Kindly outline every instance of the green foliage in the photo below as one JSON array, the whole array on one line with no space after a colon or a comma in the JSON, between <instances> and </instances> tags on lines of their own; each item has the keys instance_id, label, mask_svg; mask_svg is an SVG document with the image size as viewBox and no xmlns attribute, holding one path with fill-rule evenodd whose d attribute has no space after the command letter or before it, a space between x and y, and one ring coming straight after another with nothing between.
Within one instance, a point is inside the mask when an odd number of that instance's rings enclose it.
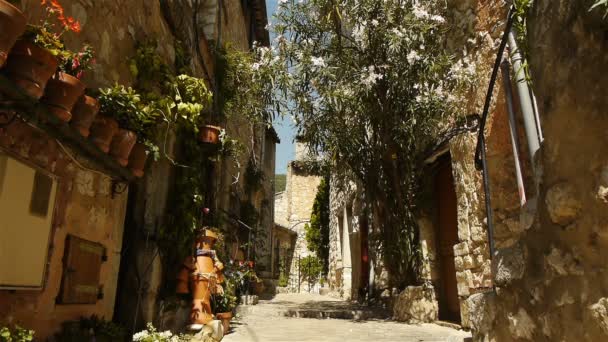
<instances>
[{"instance_id":1,"label":"green foliage","mask_svg":"<svg viewBox=\"0 0 608 342\"><path fill-rule=\"evenodd\" d=\"M292 105L288 108L295 119L299 134L314 150L324 152L336 173L352 175L361 184L372 228L381 233L381 242L377 246L391 277L391 286L402 287L419 282L420 251L416 218L418 178L420 174L419 160L436 138L440 124L463 114L463 105L457 96L467 92L475 82L474 61L448 54L442 37L449 28L443 15L447 12L447 2L438 0L419 1L413 0L311 0L303 2L290 1L279 4L276 27L278 64L290 66L275 78L281 91L276 96L288 96Z\"/></svg>"},{"instance_id":2,"label":"green foliage","mask_svg":"<svg viewBox=\"0 0 608 342\"><path fill-rule=\"evenodd\" d=\"M126 334L126 329L123 327L111 321L108 321L100 318L93 314L90 318L82 318L78 321L74 321L64 322L62 325L62 331L55 336L58 342L77 342L93 340L103 342L124 341Z\"/></svg>"},{"instance_id":3,"label":"green foliage","mask_svg":"<svg viewBox=\"0 0 608 342\"><path fill-rule=\"evenodd\" d=\"M135 56L130 60L129 67L131 73L136 79L136 87L144 93L160 91L165 83L170 81L172 74L171 70L157 51L157 42L153 40L147 40L137 44Z\"/></svg>"},{"instance_id":4,"label":"green foliage","mask_svg":"<svg viewBox=\"0 0 608 342\"><path fill-rule=\"evenodd\" d=\"M213 295L212 298L213 313L221 313L232 312L236 308L238 300L236 294L236 280L231 277L225 277L224 290L224 294L220 295L221 294Z\"/></svg>"},{"instance_id":5,"label":"green foliage","mask_svg":"<svg viewBox=\"0 0 608 342\"><path fill-rule=\"evenodd\" d=\"M252 52L241 51L229 45L216 51L216 66L218 90L218 110L224 117L239 117L246 118L252 123L259 123L270 125L273 119L273 101L272 92L273 82L270 70L261 67L257 60L264 57L255 54L268 49L256 49Z\"/></svg>"},{"instance_id":6,"label":"green foliage","mask_svg":"<svg viewBox=\"0 0 608 342\"><path fill-rule=\"evenodd\" d=\"M14 326L12 329L8 327L0 327L0 342L26 342L33 341L34 331L21 328L20 326Z\"/></svg>"},{"instance_id":7,"label":"green foliage","mask_svg":"<svg viewBox=\"0 0 608 342\"><path fill-rule=\"evenodd\" d=\"M38 46L47 50L52 54L57 57L61 60L63 60L69 56L69 54L59 36L52 32L52 26L49 26L48 24L40 26L28 24L26 31L22 37Z\"/></svg>"},{"instance_id":8,"label":"green foliage","mask_svg":"<svg viewBox=\"0 0 608 342\"><path fill-rule=\"evenodd\" d=\"M329 263L329 224L330 218L329 197L330 193L329 184L329 178L327 175L321 182L318 187L316 196L314 201L310 224L306 224L305 229L305 236L307 244L309 250L315 253L321 261L323 265L323 274L326 275L328 271Z\"/></svg>"},{"instance_id":9,"label":"green foliage","mask_svg":"<svg viewBox=\"0 0 608 342\"><path fill-rule=\"evenodd\" d=\"M295 160L290 162L290 164L294 170L306 173L310 175L322 175L327 173L329 169L328 168L327 160L323 160L311 158L310 159L300 160Z\"/></svg>"},{"instance_id":10,"label":"green foliage","mask_svg":"<svg viewBox=\"0 0 608 342\"><path fill-rule=\"evenodd\" d=\"M590 9L590 11L595 9L598 8L598 9L602 6L606 7L605 8L605 11L604 18L607 18L608 16L608 0L597 0L597 1Z\"/></svg>"},{"instance_id":11,"label":"green foliage","mask_svg":"<svg viewBox=\"0 0 608 342\"><path fill-rule=\"evenodd\" d=\"M110 88L100 89L100 95L98 99L100 103L100 112L114 118L118 121L120 127L130 130L136 133L141 141L146 141L149 137L150 131L159 121L158 113L146 106L142 101L140 94L132 88L121 85L116 85Z\"/></svg>"},{"instance_id":12,"label":"green foliage","mask_svg":"<svg viewBox=\"0 0 608 342\"><path fill-rule=\"evenodd\" d=\"M80 52L76 52L66 51L65 57L59 67L61 71L72 76L76 77L80 79L84 76L84 72L91 70L95 60L93 48L89 45L85 44Z\"/></svg>"},{"instance_id":13,"label":"green foliage","mask_svg":"<svg viewBox=\"0 0 608 342\"><path fill-rule=\"evenodd\" d=\"M284 174L276 174L275 177L275 191L276 193L281 192L286 190L286 175Z\"/></svg>"},{"instance_id":14,"label":"green foliage","mask_svg":"<svg viewBox=\"0 0 608 342\"><path fill-rule=\"evenodd\" d=\"M252 195L262 187L265 176L263 170L261 170L254 160L251 157L246 168L244 179L245 183L245 189L248 194Z\"/></svg>"},{"instance_id":15,"label":"green foliage","mask_svg":"<svg viewBox=\"0 0 608 342\"><path fill-rule=\"evenodd\" d=\"M324 270L323 262L315 256L311 255L300 260L300 275L303 281L306 281L310 283L316 283L321 277L322 273Z\"/></svg>"},{"instance_id":16,"label":"green foliage","mask_svg":"<svg viewBox=\"0 0 608 342\"><path fill-rule=\"evenodd\" d=\"M528 63L530 50L528 43L528 14L535 0L514 0L513 2L514 10L514 20L513 27L516 34L519 51L525 59L522 62L522 67L524 71L526 79L530 84L531 80L529 67Z\"/></svg>"},{"instance_id":17,"label":"green foliage","mask_svg":"<svg viewBox=\"0 0 608 342\"><path fill-rule=\"evenodd\" d=\"M288 274L282 272L279 277L278 286L281 287L286 287L288 286L289 278Z\"/></svg>"}]
</instances>

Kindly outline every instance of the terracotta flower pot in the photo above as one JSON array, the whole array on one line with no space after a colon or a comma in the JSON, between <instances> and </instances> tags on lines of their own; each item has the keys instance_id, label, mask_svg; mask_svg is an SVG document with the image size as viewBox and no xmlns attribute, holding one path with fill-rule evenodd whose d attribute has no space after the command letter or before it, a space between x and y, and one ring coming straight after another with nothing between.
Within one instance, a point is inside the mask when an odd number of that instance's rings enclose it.
<instances>
[{"instance_id":1,"label":"terracotta flower pot","mask_svg":"<svg viewBox=\"0 0 608 342\"><path fill-rule=\"evenodd\" d=\"M224 328L224 334L228 334L230 327L230 323L233 317L233 316L232 312L227 312L223 313L217 313L216 315L217 319L221 320L222 324Z\"/></svg>"},{"instance_id":2,"label":"terracotta flower pot","mask_svg":"<svg viewBox=\"0 0 608 342\"><path fill-rule=\"evenodd\" d=\"M48 105L49 111L63 121L68 122L71 120L72 116L71 112L79 98L84 94L85 85L77 78L62 72L58 72L51 78L47 84L44 95L41 101Z\"/></svg>"},{"instance_id":3,"label":"terracotta flower pot","mask_svg":"<svg viewBox=\"0 0 608 342\"><path fill-rule=\"evenodd\" d=\"M148 156L146 146L140 143L136 143L131 152L128 165L130 169L136 177L141 178L144 174L144 170L145 166Z\"/></svg>"},{"instance_id":4,"label":"terracotta flower pot","mask_svg":"<svg viewBox=\"0 0 608 342\"><path fill-rule=\"evenodd\" d=\"M137 141L137 135L132 131L120 128L113 138L110 148L110 155L114 157L121 166L127 166L129 161L129 157L133 148Z\"/></svg>"},{"instance_id":5,"label":"terracotta flower pot","mask_svg":"<svg viewBox=\"0 0 608 342\"><path fill-rule=\"evenodd\" d=\"M91 97L84 95L79 98L71 112L72 114L72 119L70 125L77 130L84 137L88 137L90 134L90 128L95 118L99 111L100 107L99 102L95 99Z\"/></svg>"},{"instance_id":6,"label":"terracotta flower pot","mask_svg":"<svg viewBox=\"0 0 608 342\"><path fill-rule=\"evenodd\" d=\"M11 4L4 0L0 0L0 32L3 32L0 36L0 68L4 65L7 59L9 52L19 37L25 30L27 21L26 18L21 11Z\"/></svg>"},{"instance_id":7,"label":"terracotta flower pot","mask_svg":"<svg viewBox=\"0 0 608 342\"><path fill-rule=\"evenodd\" d=\"M182 266L178 274L177 279L176 293L179 294L187 294L190 292L188 283L189 281L191 271L184 266Z\"/></svg>"},{"instance_id":8,"label":"terracotta flower pot","mask_svg":"<svg viewBox=\"0 0 608 342\"><path fill-rule=\"evenodd\" d=\"M118 123L112 118L105 116L100 115L96 117L90 129L90 138L94 144L98 146L104 153L108 153L110 149L110 145L112 141L114 136L118 131Z\"/></svg>"},{"instance_id":9,"label":"terracotta flower pot","mask_svg":"<svg viewBox=\"0 0 608 342\"><path fill-rule=\"evenodd\" d=\"M52 77L56 70L58 65L58 61L49 51L24 40L19 40L14 46L7 60L6 69L9 78L28 95L35 99L40 99L44 93L48 80Z\"/></svg>"},{"instance_id":10,"label":"terracotta flower pot","mask_svg":"<svg viewBox=\"0 0 608 342\"><path fill-rule=\"evenodd\" d=\"M220 127L210 125L206 125L201 127L200 128L199 137L200 139L203 143L216 144L219 142L219 136L221 129Z\"/></svg>"}]
</instances>

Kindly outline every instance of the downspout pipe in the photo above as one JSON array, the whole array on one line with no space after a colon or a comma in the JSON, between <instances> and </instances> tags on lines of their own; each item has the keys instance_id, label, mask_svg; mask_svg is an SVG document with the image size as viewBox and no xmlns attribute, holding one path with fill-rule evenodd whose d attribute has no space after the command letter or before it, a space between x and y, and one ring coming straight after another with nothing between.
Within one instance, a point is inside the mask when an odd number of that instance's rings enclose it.
<instances>
[{"instance_id":1,"label":"downspout pipe","mask_svg":"<svg viewBox=\"0 0 608 342\"><path fill-rule=\"evenodd\" d=\"M517 45L515 33L511 31L508 38L508 43L510 51L511 59L515 74L515 81L518 93L522 113L524 121L524 125L528 146L531 162L532 169L536 171L534 160L536 154L540 148L541 141L539 132L540 124L537 119L534 102L534 95L527 82L523 62L523 58Z\"/></svg>"},{"instance_id":2,"label":"downspout pipe","mask_svg":"<svg viewBox=\"0 0 608 342\"><path fill-rule=\"evenodd\" d=\"M526 197L525 190L521 168L519 146L519 142L515 117L513 99L513 92L511 84L510 69L510 63L506 60L501 63L501 70L503 83L503 87L505 91L506 102L507 106L509 120L509 124L515 167L516 178L517 182L520 201L520 206L524 206L526 202Z\"/></svg>"}]
</instances>

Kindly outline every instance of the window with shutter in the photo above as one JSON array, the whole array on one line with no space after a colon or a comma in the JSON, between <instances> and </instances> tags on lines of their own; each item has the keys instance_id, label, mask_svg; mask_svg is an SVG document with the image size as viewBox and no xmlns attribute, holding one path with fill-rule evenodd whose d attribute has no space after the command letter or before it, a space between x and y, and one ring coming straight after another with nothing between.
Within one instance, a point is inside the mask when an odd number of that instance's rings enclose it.
<instances>
[{"instance_id":1,"label":"window with shutter","mask_svg":"<svg viewBox=\"0 0 608 342\"><path fill-rule=\"evenodd\" d=\"M66 239L63 276L61 288L57 303L64 304L94 304L98 301L100 273L101 266L106 254L106 250L104 246L100 244L82 239L72 235L68 235Z\"/></svg>"}]
</instances>

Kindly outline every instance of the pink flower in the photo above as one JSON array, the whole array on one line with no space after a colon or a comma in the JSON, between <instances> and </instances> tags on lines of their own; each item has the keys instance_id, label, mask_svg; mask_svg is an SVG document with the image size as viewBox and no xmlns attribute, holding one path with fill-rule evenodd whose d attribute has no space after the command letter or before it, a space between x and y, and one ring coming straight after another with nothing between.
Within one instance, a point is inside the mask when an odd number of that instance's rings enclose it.
<instances>
[{"instance_id":1,"label":"pink flower","mask_svg":"<svg viewBox=\"0 0 608 342\"><path fill-rule=\"evenodd\" d=\"M79 61L78 57L74 57L76 58L73 58L72 63L72 69L77 69L80 65L80 59Z\"/></svg>"}]
</instances>

